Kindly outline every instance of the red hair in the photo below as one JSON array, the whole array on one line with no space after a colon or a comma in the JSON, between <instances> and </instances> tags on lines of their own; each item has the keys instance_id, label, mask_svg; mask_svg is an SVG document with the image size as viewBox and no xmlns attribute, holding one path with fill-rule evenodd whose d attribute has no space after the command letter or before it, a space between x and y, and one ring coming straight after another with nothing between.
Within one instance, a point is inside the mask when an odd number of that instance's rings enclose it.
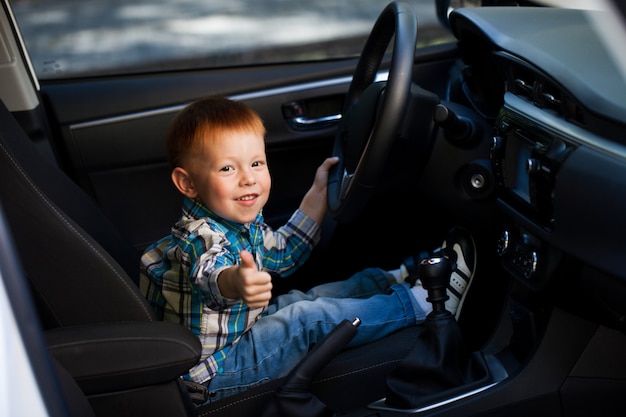
<instances>
[{"instance_id":1,"label":"red hair","mask_svg":"<svg viewBox=\"0 0 626 417\"><path fill-rule=\"evenodd\" d=\"M207 97L196 101L184 108L173 120L166 137L166 149L168 160L172 168L180 166L188 154L205 139L219 137L228 132L252 132L265 137L266 130L260 116L253 110L243 103L222 97Z\"/></svg>"}]
</instances>

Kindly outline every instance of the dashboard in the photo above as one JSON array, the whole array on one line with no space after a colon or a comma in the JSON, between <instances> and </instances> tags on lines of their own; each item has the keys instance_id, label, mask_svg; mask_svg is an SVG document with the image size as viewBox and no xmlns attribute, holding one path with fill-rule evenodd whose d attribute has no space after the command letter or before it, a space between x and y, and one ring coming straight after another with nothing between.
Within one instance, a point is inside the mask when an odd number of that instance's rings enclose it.
<instances>
[{"instance_id":1,"label":"dashboard","mask_svg":"<svg viewBox=\"0 0 626 417\"><path fill-rule=\"evenodd\" d=\"M626 81L612 48L607 47L606 29L594 23L611 21L607 11L596 11L511 7L458 8L450 16L451 27L458 41L462 64L450 95L451 100L464 103L494 125L489 157L496 184L497 204L508 220L502 231L497 250L505 267L511 274L532 287L542 287L562 267L564 259L592 277L590 281L604 292L614 292L616 286L622 289L626 279Z\"/></svg>"}]
</instances>

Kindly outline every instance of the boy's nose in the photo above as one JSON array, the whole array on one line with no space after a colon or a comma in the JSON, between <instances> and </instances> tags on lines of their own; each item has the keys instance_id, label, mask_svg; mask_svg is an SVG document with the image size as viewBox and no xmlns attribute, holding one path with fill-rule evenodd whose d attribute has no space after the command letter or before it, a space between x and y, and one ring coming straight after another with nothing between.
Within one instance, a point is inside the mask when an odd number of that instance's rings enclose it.
<instances>
[{"instance_id":1,"label":"boy's nose","mask_svg":"<svg viewBox=\"0 0 626 417\"><path fill-rule=\"evenodd\" d=\"M243 172L242 177L242 184L246 185L246 186L255 184L256 182L256 177L251 171L247 170Z\"/></svg>"}]
</instances>

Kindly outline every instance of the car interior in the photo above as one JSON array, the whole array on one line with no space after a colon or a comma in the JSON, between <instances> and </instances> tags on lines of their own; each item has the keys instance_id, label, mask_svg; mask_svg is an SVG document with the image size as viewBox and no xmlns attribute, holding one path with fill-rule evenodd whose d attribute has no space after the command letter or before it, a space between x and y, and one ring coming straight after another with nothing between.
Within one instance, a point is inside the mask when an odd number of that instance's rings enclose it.
<instances>
[{"instance_id":1,"label":"car interior","mask_svg":"<svg viewBox=\"0 0 626 417\"><path fill-rule=\"evenodd\" d=\"M26 285L15 304L32 315L36 341L48 349L30 349L37 370L46 374L37 380L49 415L68 416L502 416L563 416L614 415L626 405L626 262L624 257L626 222L626 78L607 42L608 22L621 25L621 16L610 12L525 5L457 8L447 13L449 2L436 0L437 11L457 42L416 49L419 17L407 3L392 1L381 12L360 55L354 59L48 80L36 79L8 0L4 0L0 24L6 63L0 67L0 190L3 277L8 274ZM201 342L182 325L158 321L138 287L139 255L149 244L166 235L180 214L181 199L170 181L163 140L171 119L189 102L206 95L221 95L245 102L262 116L267 128L266 146L273 184L272 195L264 211L267 222L277 228L287 220L310 185L317 166L330 154L341 157L328 182L329 213L319 245L296 275L274 283L275 294L342 279L365 267L396 268L405 256L437 248L448 230L459 225L471 231L479 253L474 279L458 321L442 310L437 291L445 290L450 273L432 273L429 296L435 308L426 321L366 345L348 349L344 346L358 330L358 318L350 317L319 343L287 377L248 389L244 393L203 404L211 392L179 378L200 360ZM4 269L6 245L17 263Z\"/></svg>"}]
</instances>

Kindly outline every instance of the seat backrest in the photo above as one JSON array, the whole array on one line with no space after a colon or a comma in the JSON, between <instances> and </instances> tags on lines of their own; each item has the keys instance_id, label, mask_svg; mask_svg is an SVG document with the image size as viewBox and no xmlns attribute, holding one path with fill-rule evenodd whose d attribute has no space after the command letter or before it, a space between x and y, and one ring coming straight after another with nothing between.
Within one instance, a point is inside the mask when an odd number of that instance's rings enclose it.
<instances>
[{"instance_id":1,"label":"seat backrest","mask_svg":"<svg viewBox=\"0 0 626 417\"><path fill-rule=\"evenodd\" d=\"M36 300L44 327L49 328L101 322L136 320L154 320L154 315L136 284L138 278L139 254L104 215L94 201L57 166L39 151L4 104L0 100L0 198L14 238L22 264Z\"/></svg>"}]
</instances>

